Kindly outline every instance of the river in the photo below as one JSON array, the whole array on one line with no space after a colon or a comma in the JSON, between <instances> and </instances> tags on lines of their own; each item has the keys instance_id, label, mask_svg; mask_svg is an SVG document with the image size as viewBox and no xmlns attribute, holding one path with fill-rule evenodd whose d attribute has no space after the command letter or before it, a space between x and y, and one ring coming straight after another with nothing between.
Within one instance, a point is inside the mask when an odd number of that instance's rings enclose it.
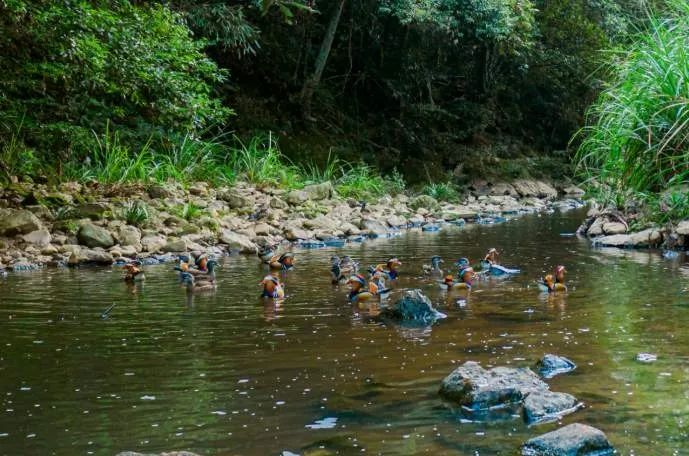
<instances>
[{"instance_id":1,"label":"river","mask_svg":"<svg viewBox=\"0 0 689 456\"><path fill-rule=\"evenodd\" d=\"M258 301L259 282L265 271L254 257L223 258L216 293L186 296L170 266L147 267L145 285L133 288L123 284L119 268L47 270L13 275L0 281L0 455L111 455L124 450L151 452L185 448L203 455L355 454L516 455L522 441L560 426L556 423L528 427L519 419L491 423L467 422L444 405L437 394L440 381L458 364L471 359L486 365L530 366L546 352L567 356L579 365L574 372L549 380L552 389L576 395L587 407L563 419L563 423L582 422L602 429L621 454L685 454L689 419L689 297L686 292L689 269L683 258L664 260L658 252L593 249L586 240L560 234L573 232L583 217L582 211L528 216L493 226L451 227L437 233L409 232L395 238L368 241L338 249L298 250L298 267L285 276L288 298L280 305ZM399 289L422 287L448 317L431 328L401 328L378 323L346 304L345 290L329 284L329 258L334 252L350 255L367 265L397 255L403 262ZM490 247L500 248L504 265L522 267L522 273L512 279L480 283L464 303L460 294L448 297L421 274L421 265L436 253L448 261L464 255L475 261ZM570 291L566 295L542 296L533 281L558 264L567 265ZM659 354L656 363L645 364L634 360L639 351ZM101 318L102 311L114 303L110 318Z\"/></svg>"}]
</instances>

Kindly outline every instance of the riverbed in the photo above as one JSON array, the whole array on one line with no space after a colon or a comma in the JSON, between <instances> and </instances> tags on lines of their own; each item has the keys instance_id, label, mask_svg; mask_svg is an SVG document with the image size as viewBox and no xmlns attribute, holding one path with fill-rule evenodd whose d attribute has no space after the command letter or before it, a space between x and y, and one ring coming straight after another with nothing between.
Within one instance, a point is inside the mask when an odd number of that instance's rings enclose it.
<instances>
[{"instance_id":1,"label":"riverbed","mask_svg":"<svg viewBox=\"0 0 689 456\"><path fill-rule=\"evenodd\" d=\"M147 282L134 288L123 283L118 268L51 269L10 275L0 281L0 454L110 455L127 449L150 453L183 448L204 455L345 454L515 455L523 441L561 426L557 423L528 427L519 419L496 422L469 422L445 406L436 394L441 380L459 364L472 359L486 366L531 366L545 353L564 355L579 365L574 372L549 380L552 389L576 395L587 407L563 419L561 423L582 422L603 430L621 454L684 454L689 430L689 295L686 290L689 268L683 256L667 261L658 252L592 248L587 240L562 234L574 232L584 216L582 211L529 215L498 225L449 226L437 233L408 232L391 239L378 239L336 248L297 251L298 267L284 276L288 298L281 304L259 301L259 281L266 272L255 257L235 256L223 258L216 293L186 296L169 264L146 268ZM427 329L386 326L345 302L345 288L329 285L329 258L333 253L350 255L367 266L397 255L404 263L398 290L421 287L448 318ZM521 267L522 273L510 279L481 282L471 293L446 295L420 271L432 254L442 255L448 265L461 255L476 261L490 246L499 248L503 265ZM569 293L553 296L539 294L534 281L558 264L567 265ZM658 361L646 364L634 360L640 351L658 354ZM115 303L108 317L100 315Z\"/></svg>"}]
</instances>

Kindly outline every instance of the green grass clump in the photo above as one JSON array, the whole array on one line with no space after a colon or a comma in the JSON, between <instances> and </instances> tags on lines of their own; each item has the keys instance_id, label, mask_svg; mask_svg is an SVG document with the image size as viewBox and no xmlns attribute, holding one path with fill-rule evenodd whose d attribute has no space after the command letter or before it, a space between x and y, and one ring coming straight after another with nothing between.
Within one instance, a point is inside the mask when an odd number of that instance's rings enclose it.
<instances>
[{"instance_id":1,"label":"green grass clump","mask_svg":"<svg viewBox=\"0 0 689 456\"><path fill-rule=\"evenodd\" d=\"M191 221L197 219L201 216L205 214L202 208L192 202L188 202L183 205L172 208L171 211L175 215L187 221Z\"/></svg>"},{"instance_id":2,"label":"green grass clump","mask_svg":"<svg viewBox=\"0 0 689 456\"><path fill-rule=\"evenodd\" d=\"M236 174L252 184L261 185L273 185L288 188L297 188L303 185L303 177L297 167L282 155L271 133L270 134L266 137L255 136L247 143L239 142L239 146L233 149L231 154L233 167Z\"/></svg>"},{"instance_id":3,"label":"green grass clump","mask_svg":"<svg viewBox=\"0 0 689 456\"><path fill-rule=\"evenodd\" d=\"M131 225L140 227L146 224L150 218L150 215L148 207L143 201L137 200L127 201L124 205L121 212L121 218Z\"/></svg>"},{"instance_id":4,"label":"green grass clump","mask_svg":"<svg viewBox=\"0 0 689 456\"><path fill-rule=\"evenodd\" d=\"M95 146L92 151L84 160L67 162L64 172L64 177L70 180L84 181L97 181L102 183L117 184L136 182L164 182L172 179L185 185L199 180L216 183L232 183L235 178L234 169L228 165L230 149L221 142L219 137L208 140L193 139L190 134L179 137L169 137L154 146L150 140L134 152L121 138L118 132L112 132L108 126L102 135L94 134Z\"/></svg>"},{"instance_id":5,"label":"green grass clump","mask_svg":"<svg viewBox=\"0 0 689 456\"><path fill-rule=\"evenodd\" d=\"M423 188L422 193L432 197L438 201L444 201L453 202L458 200L459 194L456 188L452 183L448 182L440 183L432 183L428 184Z\"/></svg>"},{"instance_id":6,"label":"green grass clump","mask_svg":"<svg viewBox=\"0 0 689 456\"><path fill-rule=\"evenodd\" d=\"M686 48L689 41L689 4L684 0L670 0L664 19L651 14L648 28L639 33L631 47L611 53L607 70L612 76L612 81L589 110L587 116L588 125L579 132L582 141L575 158L578 172L604 203L621 206L630 198L642 201L657 211L658 219L684 217L688 206L686 199L673 199L670 205L673 209L661 211L658 195L667 188L684 184L689 181L689 53Z\"/></svg>"}]
</instances>

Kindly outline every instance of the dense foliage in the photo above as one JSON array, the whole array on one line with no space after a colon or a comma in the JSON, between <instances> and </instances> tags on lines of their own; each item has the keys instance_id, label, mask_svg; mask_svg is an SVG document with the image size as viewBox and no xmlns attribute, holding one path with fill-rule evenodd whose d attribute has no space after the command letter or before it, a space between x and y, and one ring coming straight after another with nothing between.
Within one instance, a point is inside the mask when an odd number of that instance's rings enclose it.
<instances>
[{"instance_id":1,"label":"dense foliage","mask_svg":"<svg viewBox=\"0 0 689 456\"><path fill-rule=\"evenodd\" d=\"M689 135L689 58L686 49L689 38L689 4L677 0L662 17L651 17L649 26L640 32L631 46L610 54L607 68L612 80L589 110L589 125L581 131L583 139L577 155L579 169L602 201L627 210L631 204L645 204L655 218L662 220L678 219L689 216L689 203L685 187L689 182L689 150L687 146Z\"/></svg>"},{"instance_id":2,"label":"dense foliage","mask_svg":"<svg viewBox=\"0 0 689 456\"><path fill-rule=\"evenodd\" d=\"M586 105L594 98L599 85L592 75L600 63L600 50L623 38L629 26L629 15L638 17L631 1L545 0L320 0L313 5L319 14L297 11L293 26L286 24L273 15L261 16L244 6L245 16L260 32L261 51L241 59L220 48L213 49L213 55L232 72L238 91L233 100L239 114L235 124L243 131L270 129L284 133L282 143L290 157L300 157L306 153L326 155L332 148L346 158L362 157L386 170L396 166L416 181L454 170L458 177L497 172L516 178L529 169L557 175L570 135L579 128ZM328 60L307 116L303 116L303 92L326 50ZM330 48L323 46L342 7Z\"/></svg>"},{"instance_id":3,"label":"dense foliage","mask_svg":"<svg viewBox=\"0 0 689 456\"><path fill-rule=\"evenodd\" d=\"M409 181L439 180L451 184L492 173L512 178L536 172L559 177L567 172L567 143L572 133L581 126L582 114L599 89L596 77L590 77L601 62L599 50L625 40L632 21L642 17L634 0L253 0L96 1L0 0L0 176L55 171L63 178L100 178L110 168L137 162L148 171L140 173L119 170L113 174L161 179L211 175L213 179L233 179L237 173L238 151L253 138L274 132L287 156L302 169L335 156L349 163L365 163L370 176L401 171Z\"/></svg>"},{"instance_id":4,"label":"dense foliage","mask_svg":"<svg viewBox=\"0 0 689 456\"><path fill-rule=\"evenodd\" d=\"M224 121L231 112L213 93L227 75L203 53L204 43L193 39L181 16L160 5L136 6L125 0L106 2L27 0L1 0L0 5L0 118L6 134L13 133L16 140L36 149L39 154L60 155L63 160L80 159L93 152L95 143L94 132L103 133L107 127L118 132L132 146L141 146L152 137L159 138L196 131Z\"/></svg>"}]
</instances>

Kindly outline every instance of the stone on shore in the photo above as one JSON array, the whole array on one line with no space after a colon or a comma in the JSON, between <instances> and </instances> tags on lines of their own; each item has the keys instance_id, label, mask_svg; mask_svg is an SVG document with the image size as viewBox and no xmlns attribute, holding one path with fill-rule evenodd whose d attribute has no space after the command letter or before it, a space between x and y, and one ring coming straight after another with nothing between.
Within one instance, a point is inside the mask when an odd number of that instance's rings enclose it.
<instances>
[{"instance_id":1,"label":"stone on shore","mask_svg":"<svg viewBox=\"0 0 689 456\"><path fill-rule=\"evenodd\" d=\"M82 224L77 233L77 238L81 244L91 248L99 247L104 248L111 247L116 244L110 232L106 229L89 222Z\"/></svg>"},{"instance_id":2,"label":"stone on shore","mask_svg":"<svg viewBox=\"0 0 689 456\"><path fill-rule=\"evenodd\" d=\"M639 232L628 234L620 234L604 236L595 239L595 243L602 246L619 247L633 247L637 248L644 247L651 247L659 245L663 239L663 235L661 231L655 228L650 228Z\"/></svg>"},{"instance_id":3,"label":"stone on shore","mask_svg":"<svg viewBox=\"0 0 689 456\"><path fill-rule=\"evenodd\" d=\"M89 218L92 220L100 220L104 218L105 212L109 211L110 207L104 203L87 203L77 206L74 211L76 218Z\"/></svg>"},{"instance_id":4,"label":"stone on shore","mask_svg":"<svg viewBox=\"0 0 689 456\"><path fill-rule=\"evenodd\" d=\"M155 253L160 252L163 247L166 243L166 237L162 235L158 234L148 234L141 239L141 243L143 251L151 253Z\"/></svg>"},{"instance_id":5,"label":"stone on shore","mask_svg":"<svg viewBox=\"0 0 689 456\"><path fill-rule=\"evenodd\" d=\"M120 246L133 246L138 250L136 251L141 251L142 247L142 243L141 242L142 238L141 233L139 229L133 226L129 225L120 226L117 236Z\"/></svg>"},{"instance_id":6,"label":"stone on shore","mask_svg":"<svg viewBox=\"0 0 689 456\"><path fill-rule=\"evenodd\" d=\"M416 211L421 208L433 211L439 209L439 204L437 200L432 197L428 195L420 195L415 197L410 201L408 205L411 209Z\"/></svg>"},{"instance_id":7,"label":"stone on shore","mask_svg":"<svg viewBox=\"0 0 689 456\"><path fill-rule=\"evenodd\" d=\"M86 248L79 246L71 246L71 253L68 260L68 264L74 266L85 263L90 264L110 265L114 261L112 254L103 250Z\"/></svg>"},{"instance_id":8,"label":"stone on shore","mask_svg":"<svg viewBox=\"0 0 689 456\"><path fill-rule=\"evenodd\" d=\"M252 242L248 236L229 230L223 230L220 239L221 242L228 245L231 250L236 250L242 253L249 253L249 254L257 252L257 248L256 244Z\"/></svg>"},{"instance_id":9,"label":"stone on shore","mask_svg":"<svg viewBox=\"0 0 689 456\"><path fill-rule=\"evenodd\" d=\"M578 423L574 423L556 430L528 440L522 447L522 456L599 456L610 455L614 453L614 449L609 441L603 432L593 427Z\"/></svg>"},{"instance_id":10,"label":"stone on shore","mask_svg":"<svg viewBox=\"0 0 689 456\"><path fill-rule=\"evenodd\" d=\"M52 236L48 230L44 228L36 230L22 236L22 238L26 243L31 244L38 246L46 246L50 244L52 240Z\"/></svg>"},{"instance_id":11,"label":"stone on shore","mask_svg":"<svg viewBox=\"0 0 689 456\"><path fill-rule=\"evenodd\" d=\"M532 197L549 199L556 198L558 194L556 189L542 181L521 179L513 182L512 185L520 196L525 197Z\"/></svg>"},{"instance_id":12,"label":"stone on shore","mask_svg":"<svg viewBox=\"0 0 689 456\"><path fill-rule=\"evenodd\" d=\"M43 228L41 221L31 212L27 210L15 209L0 209L0 236L12 236L26 234Z\"/></svg>"},{"instance_id":13,"label":"stone on shore","mask_svg":"<svg viewBox=\"0 0 689 456\"><path fill-rule=\"evenodd\" d=\"M376 219L362 219L360 226L361 232L373 236L378 236L384 234L388 232L388 227L378 220Z\"/></svg>"},{"instance_id":14,"label":"stone on shore","mask_svg":"<svg viewBox=\"0 0 689 456\"><path fill-rule=\"evenodd\" d=\"M534 372L527 368L519 368L497 367L487 370L482 367L477 363L469 361L457 368L442 381L440 395L445 399L474 411L484 410L493 407L520 403L529 393L548 391L548 386Z\"/></svg>"},{"instance_id":15,"label":"stone on shore","mask_svg":"<svg viewBox=\"0 0 689 456\"><path fill-rule=\"evenodd\" d=\"M183 238L174 238L172 237L167 239L166 243L161 247L160 251L164 253L186 252L188 249L187 241Z\"/></svg>"},{"instance_id":16,"label":"stone on shore","mask_svg":"<svg viewBox=\"0 0 689 456\"><path fill-rule=\"evenodd\" d=\"M557 375L569 372L576 369L576 364L567 358L551 354L546 354L536 363L536 369L540 375L546 378L551 378Z\"/></svg>"},{"instance_id":17,"label":"stone on shore","mask_svg":"<svg viewBox=\"0 0 689 456\"><path fill-rule=\"evenodd\" d=\"M529 424L531 424L558 419L562 416L575 412L581 405L574 396L566 393L546 391L537 391L529 394L524 400L523 405L523 412L525 421Z\"/></svg>"},{"instance_id":18,"label":"stone on shore","mask_svg":"<svg viewBox=\"0 0 689 456\"><path fill-rule=\"evenodd\" d=\"M602 228L603 232L607 235L623 234L627 232L627 226L620 222L607 222L602 224Z\"/></svg>"}]
</instances>

